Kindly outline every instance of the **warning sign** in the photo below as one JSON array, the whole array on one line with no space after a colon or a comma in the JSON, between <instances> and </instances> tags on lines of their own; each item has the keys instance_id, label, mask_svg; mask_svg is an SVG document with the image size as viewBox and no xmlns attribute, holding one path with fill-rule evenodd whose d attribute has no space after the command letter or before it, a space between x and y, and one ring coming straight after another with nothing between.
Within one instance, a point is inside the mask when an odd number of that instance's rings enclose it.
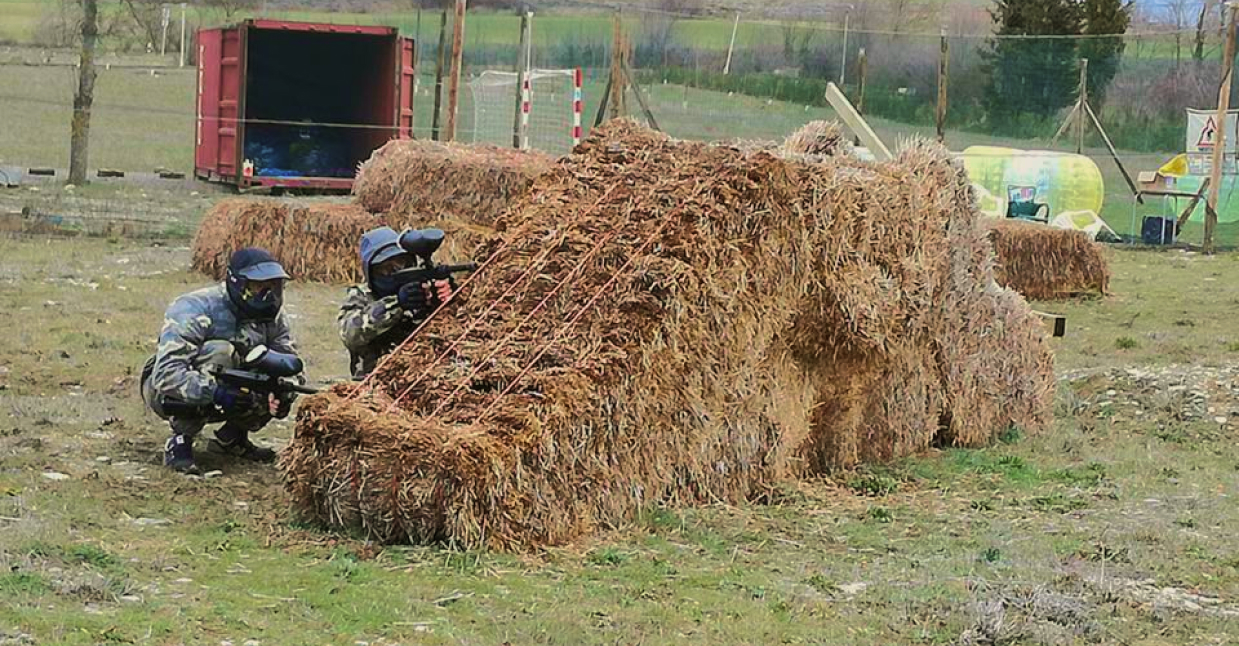
<instances>
[{"instance_id":1,"label":"warning sign","mask_svg":"<svg viewBox=\"0 0 1239 646\"><path fill-rule=\"evenodd\" d=\"M1212 152L1218 128L1216 122L1216 111L1207 111L1187 110L1187 127L1185 153L1195 153ZM1224 152L1233 153L1239 149L1236 144L1239 122L1239 110L1228 112L1226 118L1226 139L1224 147Z\"/></svg>"},{"instance_id":2,"label":"warning sign","mask_svg":"<svg viewBox=\"0 0 1239 646\"><path fill-rule=\"evenodd\" d=\"M1187 110L1187 124L1185 150L1189 165L1189 173L1193 175L1209 175L1212 167L1212 155L1219 128L1216 119L1216 111ZM1226 113L1225 130L1223 173L1234 174L1236 170L1236 153L1239 149L1239 110Z\"/></svg>"},{"instance_id":3,"label":"warning sign","mask_svg":"<svg viewBox=\"0 0 1239 646\"><path fill-rule=\"evenodd\" d=\"M1201 130L1200 135L1196 144L1199 147L1210 147L1213 145L1216 129L1215 117L1210 116Z\"/></svg>"}]
</instances>

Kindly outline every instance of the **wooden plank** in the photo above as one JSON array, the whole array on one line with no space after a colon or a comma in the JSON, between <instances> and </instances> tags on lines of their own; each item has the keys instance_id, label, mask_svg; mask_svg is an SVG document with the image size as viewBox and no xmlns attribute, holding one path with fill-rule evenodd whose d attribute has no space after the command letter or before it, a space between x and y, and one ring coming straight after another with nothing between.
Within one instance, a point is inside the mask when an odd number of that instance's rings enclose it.
<instances>
[{"instance_id":1,"label":"wooden plank","mask_svg":"<svg viewBox=\"0 0 1239 646\"><path fill-rule=\"evenodd\" d=\"M1078 112L1080 106L1078 101L1072 109L1056 133L1052 138L1049 147L1053 148L1061 137L1068 129L1072 124L1074 119L1078 117Z\"/></svg>"},{"instance_id":2,"label":"wooden plank","mask_svg":"<svg viewBox=\"0 0 1239 646\"><path fill-rule=\"evenodd\" d=\"M1122 163L1113 145L1099 120L1087 102L1082 102L1083 107L1101 136L1107 148L1138 203L1144 204L1140 189L1136 185Z\"/></svg>"},{"instance_id":3,"label":"wooden plank","mask_svg":"<svg viewBox=\"0 0 1239 646\"><path fill-rule=\"evenodd\" d=\"M632 88L635 96L650 125L656 130L662 132L656 120L645 99L643 92L635 80L634 75L626 60L622 61L622 67L625 79Z\"/></svg>"},{"instance_id":4,"label":"wooden plank","mask_svg":"<svg viewBox=\"0 0 1239 646\"><path fill-rule=\"evenodd\" d=\"M1047 313L1034 310L1033 313L1038 316L1049 321L1052 326L1052 337L1064 337L1066 328L1066 317L1062 315Z\"/></svg>"},{"instance_id":5,"label":"wooden plank","mask_svg":"<svg viewBox=\"0 0 1239 646\"><path fill-rule=\"evenodd\" d=\"M829 82L824 96L844 122L870 151L878 161L888 161L893 158L889 150L834 83Z\"/></svg>"},{"instance_id":6,"label":"wooden plank","mask_svg":"<svg viewBox=\"0 0 1239 646\"><path fill-rule=\"evenodd\" d=\"M608 77L607 83L602 96L596 116L594 120L593 126L597 127L603 123L608 109L613 80L612 78Z\"/></svg>"}]
</instances>

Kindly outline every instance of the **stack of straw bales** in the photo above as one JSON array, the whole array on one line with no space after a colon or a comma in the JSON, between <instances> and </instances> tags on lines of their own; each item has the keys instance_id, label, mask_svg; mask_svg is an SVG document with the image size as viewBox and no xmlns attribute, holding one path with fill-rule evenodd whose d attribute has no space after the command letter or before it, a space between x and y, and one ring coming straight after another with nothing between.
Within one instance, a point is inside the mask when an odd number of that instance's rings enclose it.
<instances>
[{"instance_id":1,"label":"stack of straw bales","mask_svg":"<svg viewBox=\"0 0 1239 646\"><path fill-rule=\"evenodd\" d=\"M1013 424L1034 432L1047 423L1053 366L1038 323L1020 297L993 284L991 255L962 169L939 146L914 142L892 163L875 164L835 155L808 163L771 154L669 140L624 120L596 129L569 158L538 179L529 195L498 218L499 235L483 247L496 260L466 282L461 299L398 350L363 384L344 384L302 401L293 442L280 458L288 488L298 509L332 525L361 528L382 541L446 541L460 545L517 548L559 543L626 519L656 502L738 501L760 497L778 480L922 450L937 440L976 446Z\"/></svg>"},{"instance_id":2,"label":"stack of straw bales","mask_svg":"<svg viewBox=\"0 0 1239 646\"><path fill-rule=\"evenodd\" d=\"M358 240L364 232L380 224L380 220L354 204L322 202L297 203L275 199L235 198L220 201L204 216L192 244L191 267L216 279L223 279L230 254L240 248L257 246L268 250L276 257L294 279L328 282L347 282L360 280L360 268L356 259Z\"/></svg>"},{"instance_id":3,"label":"stack of straw bales","mask_svg":"<svg viewBox=\"0 0 1239 646\"><path fill-rule=\"evenodd\" d=\"M1111 274L1103 247L1079 231L1055 228L1040 224L1013 220L988 220L990 235L997 261L995 270L997 281L1030 299L1049 300L1071 297L1083 293L1107 294Z\"/></svg>"},{"instance_id":4,"label":"stack of straw bales","mask_svg":"<svg viewBox=\"0 0 1239 646\"><path fill-rule=\"evenodd\" d=\"M499 215L527 192L535 178L549 170L555 161L552 157L537 151L528 152L501 148L491 145L467 145L421 140L393 140L374 152L370 159L361 165L353 190L359 204L371 213L385 213L396 220L411 218L421 221L439 218L489 227Z\"/></svg>"},{"instance_id":5,"label":"stack of straw bales","mask_svg":"<svg viewBox=\"0 0 1239 646\"><path fill-rule=\"evenodd\" d=\"M370 228L387 225L396 229L434 227L447 231L447 240L437 258L447 263L473 258L476 247L493 236L497 215L527 192L534 178L550 169L554 161L544 154L507 150L491 146L471 146L414 140L395 140L380 148L362 165L354 185L356 204L303 203L257 198L223 200L206 214L193 242L192 268L221 279L230 253L245 246L260 246L272 252L296 279L330 282L353 282L362 278L356 252L360 236Z\"/></svg>"}]
</instances>

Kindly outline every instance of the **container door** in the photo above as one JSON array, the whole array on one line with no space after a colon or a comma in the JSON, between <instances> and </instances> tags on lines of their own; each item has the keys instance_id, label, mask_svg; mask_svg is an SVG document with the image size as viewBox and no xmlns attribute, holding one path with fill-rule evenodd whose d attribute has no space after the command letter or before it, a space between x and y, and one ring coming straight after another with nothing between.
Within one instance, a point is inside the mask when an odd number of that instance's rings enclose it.
<instances>
[{"instance_id":1,"label":"container door","mask_svg":"<svg viewBox=\"0 0 1239 646\"><path fill-rule=\"evenodd\" d=\"M238 29L212 29L199 31L197 116L195 165L201 177L236 177L238 96L241 80L241 69L239 64L240 36Z\"/></svg>"},{"instance_id":2,"label":"container door","mask_svg":"<svg viewBox=\"0 0 1239 646\"><path fill-rule=\"evenodd\" d=\"M398 138L404 139L413 138L414 114L414 101L417 79L416 73L417 63L417 52L416 43L413 39L401 37L399 41L399 65L397 117L396 121Z\"/></svg>"},{"instance_id":3,"label":"container door","mask_svg":"<svg viewBox=\"0 0 1239 646\"><path fill-rule=\"evenodd\" d=\"M218 166L221 175L233 177L238 176L239 142L239 125L238 120L243 79L242 54L242 35L239 28L222 30L220 65L219 124L218 139Z\"/></svg>"},{"instance_id":4,"label":"container door","mask_svg":"<svg viewBox=\"0 0 1239 646\"><path fill-rule=\"evenodd\" d=\"M195 137L195 168L199 176L209 177L211 173L217 172L218 160L218 145L221 29L210 29L198 31L196 130Z\"/></svg>"}]
</instances>

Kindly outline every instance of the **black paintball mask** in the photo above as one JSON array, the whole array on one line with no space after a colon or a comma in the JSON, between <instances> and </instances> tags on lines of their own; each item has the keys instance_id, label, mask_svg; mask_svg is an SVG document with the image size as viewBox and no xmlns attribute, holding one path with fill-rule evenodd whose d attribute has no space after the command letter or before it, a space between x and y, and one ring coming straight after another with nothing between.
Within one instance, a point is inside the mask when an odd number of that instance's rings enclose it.
<instances>
[{"instance_id":1,"label":"black paintball mask","mask_svg":"<svg viewBox=\"0 0 1239 646\"><path fill-rule=\"evenodd\" d=\"M240 313L243 318L266 321L274 320L282 308L284 283L290 278L282 267L268 251L258 248L246 248L234 252L230 259L226 276L226 289L230 300Z\"/></svg>"}]
</instances>

